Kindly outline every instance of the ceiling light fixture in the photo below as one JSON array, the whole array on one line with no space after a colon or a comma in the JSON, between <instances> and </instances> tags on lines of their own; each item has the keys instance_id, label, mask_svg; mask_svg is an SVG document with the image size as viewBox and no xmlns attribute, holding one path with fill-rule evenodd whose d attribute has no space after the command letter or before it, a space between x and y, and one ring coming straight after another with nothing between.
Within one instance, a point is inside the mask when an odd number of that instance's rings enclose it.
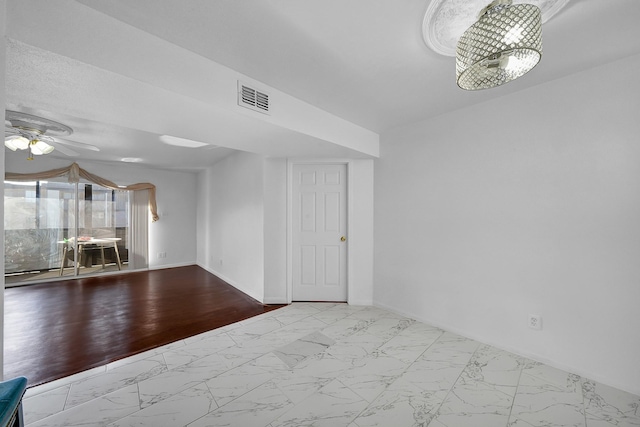
<instances>
[{"instance_id":1,"label":"ceiling light fixture","mask_svg":"<svg viewBox=\"0 0 640 427\"><path fill-rule=\"evenodd\" d=\"M28 160L34 160L33 155L42 155L51 153L55 148L49 143L54 141L53 138L44 134L48 132L59 135L68 135L73 132L71 128L65 125L50 120L24 113L6 110L5 146L13 151L20 150L28 150Z\"/></svg>"},{"instance_id":2,"label":"ceiling light fixture","mask_svg":"<svg viewBox=\"0 0 640 427\"><path fill-rule=\"evenodd\" d=\"M209 144L202 142L183 138L167 135L162 135L158 138L164 143L169 145L187 148L196 148L203 147L209 145Z\"/></svg>"},{"instance_id":3,"label":"ceiling light fixture","mask_svg":"<svg viewBox=\"0 0 640 427\"><path fill-rule=\"evenodd\" d=\"M563 9L571 0L430 0L422 24L423 39L427 47L437 54L456 58L456 80L459 86L465 89L474 90L498 86L523 75L537 64L542 53L541 27Z\"/></svg>"},{"instance_id":4,"label":"ceiling light fixture","mask_svg":"<svg viewBox=\"0 0 640 427\"><path fill-rule=\"evenodd\" d=\"M21 129L20 135L12 135L5 138L5 146L13 151L19 150L28 150L28 155L27 160L34 160L33 155L39 155L48 154L54 151L54 147L48 144L41 139L41 134L38 130L32 129Z\"/></svg>"},{"instance_id":5,"label":"ceiling light fixture","mask_svg":"<svg viewBox=\"0 0 640 427\"><path fill-rule=\"evenodd\" d=\"M13 135L5 138L5 146L13 151L19 150L28 150L28 155L27 160L34 160L33 155L39 155L48 154L54 151L54 147L48 144L41 139L41 134L37 129L21 129L20 135Z\"/></svg>"},{"instance_id":6,"label":"ceiling light fixture","mask_svg":"<svg viewBox=\"0 0 640 427\"><path fill-rule=\"evenodd\" d=\"M542 53L542 41L541 32L542 22L540 9L536 5L526 4L512 4L512 0L495 0L481 11L478 17L478 21L465 31L457 43L456 56L456 75L458 87L467 90L476 90L496 87L522 76L535 67L540 60Z\"/></svg>"}]
</instances>

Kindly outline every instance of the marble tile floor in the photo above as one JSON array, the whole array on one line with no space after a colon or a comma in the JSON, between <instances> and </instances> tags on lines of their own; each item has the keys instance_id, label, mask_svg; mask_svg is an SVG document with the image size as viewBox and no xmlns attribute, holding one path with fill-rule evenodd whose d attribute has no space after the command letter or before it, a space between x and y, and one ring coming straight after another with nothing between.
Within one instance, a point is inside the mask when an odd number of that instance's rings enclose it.
<instances>
[{"instance_id":1,"label":"marble tile floor","mask_svg":"<svg viewBox=\"0 0 640 427\"><path fill-rule=\"evenodd\" d=\"M28 426L154 426L323 427L418 426L441 427L521 427L544 426L617 427L640 426L640 397L604 385L436 328L379 308L327 303L295 303L289 306L69 377L29 389L24 400L25 420Z\"/></svg>"}]
</instances>

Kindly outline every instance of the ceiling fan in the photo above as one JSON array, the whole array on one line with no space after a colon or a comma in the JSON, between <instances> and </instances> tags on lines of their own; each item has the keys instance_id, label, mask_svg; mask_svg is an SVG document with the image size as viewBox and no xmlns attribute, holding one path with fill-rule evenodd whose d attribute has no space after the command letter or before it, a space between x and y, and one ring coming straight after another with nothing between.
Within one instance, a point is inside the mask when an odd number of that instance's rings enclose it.
<instances>
[{"instance_id":1,"label":"ceiling fan","mask_svg":"<svg viewBox=\"0 0 640 427\"><path fill-rule=\"evenodd\" d=\"M56 149L67 156L76 157L81 155L69 147L96 151L101 151L98 147L88 144L60 139L59 136L67 136L73 133L73 129L63 124L44 118L21 112L6 110L5 121L5 146L13 151L19 150L28 150L28 160L33 160L33 155L39 155L48 154Z\"/></svg>"}]
</instances>

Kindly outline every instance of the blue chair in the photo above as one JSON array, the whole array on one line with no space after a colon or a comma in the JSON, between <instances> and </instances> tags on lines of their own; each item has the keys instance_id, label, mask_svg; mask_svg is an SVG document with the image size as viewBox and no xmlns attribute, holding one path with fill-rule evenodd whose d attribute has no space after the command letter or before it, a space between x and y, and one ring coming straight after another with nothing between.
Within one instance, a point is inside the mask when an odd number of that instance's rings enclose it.
<instances>
[{"instance_id":1,"label":"blue chair","mask_svg":"<svg viewBox=\"0 0 640 427\"><path fill-rule=\"evenodd\" d=\"M27 378L23 377L18 377L0 383L0 427L23 427L24 423L22 407L22 399L26 390L27 382Z\"/></svg>"}]
</instances>

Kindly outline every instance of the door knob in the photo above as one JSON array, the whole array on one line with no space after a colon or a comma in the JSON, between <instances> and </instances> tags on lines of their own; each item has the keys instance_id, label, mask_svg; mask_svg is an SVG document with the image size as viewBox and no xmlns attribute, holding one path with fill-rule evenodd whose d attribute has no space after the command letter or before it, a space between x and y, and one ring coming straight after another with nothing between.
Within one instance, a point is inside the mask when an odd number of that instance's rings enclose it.
<instances>
[{"instance_id":1,"label":"door knob","mask_svg":"<svg viewBox=\"0 0 640 427\"><path fill-rule=\"evenodd\" d=\"M346 237L344 236L343 236L339 239L343 242L347 241L346 240Z\"/></svg>"}]
</instances>

